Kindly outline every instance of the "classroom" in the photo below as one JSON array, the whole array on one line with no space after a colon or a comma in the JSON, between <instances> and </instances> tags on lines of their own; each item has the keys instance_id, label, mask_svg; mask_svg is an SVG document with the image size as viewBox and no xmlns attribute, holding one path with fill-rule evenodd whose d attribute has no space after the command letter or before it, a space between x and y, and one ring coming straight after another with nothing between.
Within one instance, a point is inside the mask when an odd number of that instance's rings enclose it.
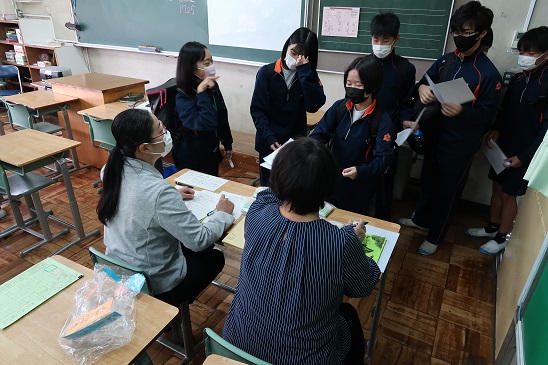
<instances>
[{"instance_id":1,"label":"classroom","mask_svg":"<svg viewBox=\"0 0 548 365\"><path fill-rule=\"evenodd\" d=\"M205 44L214 61L215 81L221 89L232 140L215 135L221 161L216 171L191 176L192 171L179 171L164 180L182 190L178 192L186 199L191 190L212 205L191 208L191 200L184 200L211 236L228 231L221 247L225 268L221 265L188 305L162 296L137 295L137 315L134 337L113 350L97 363L175 364L238 364L225 351L215 352L223 336L237 339L233 316L246 302L244 296L251 284L258 285L249 274L254 268L240 249L226 242L244 235L244 217L221 217L227 214L236 216L238 197L251 197L264 177L259 165L266 154L256 151L256 135L258 128L250 107L261 66L278 60L287 37L298 27L307 27L318 35L317 75L326 100L318 110L307 113L309 130L322 141L322 116L334 115L337 107L329 108L343 97L351 100L345 70L357 57L372 53L370 19L380 12L395 12L399 16L401 37L393 48L416 68L414 82L419 82L437 59L456 49L448 18L468 0L418 0L414 5L401 0L284 0L272 4L264 0L235 3L220 0L0 0L0 16L17 14L18 21L0 17L0 30L18 29L20 38L13 43L25 48L27 65L9 61L3 53L15 46L0 40L2 65L16 65L23 78L22 93L15 96L34 113L35 120L61 128L48 133L63 134L34 136L34 131L15 131L0 107L0 174L55 176L39 187L40 197L31 196L35 206L33 227L42 241L18 217L27 214L31 194L10 205L7 194L0 194L0 293L2 285L36 265L61 264L83 275L63 284L68 287L0 333L0 353L17 348L13 356L0 355L0 363L30 363L35 359L23 351L34 352L17 340L25 325L49 316L62 325L52 330L47 324L38 326L31 339L42 343L45 363L72 363L62 348L67 339L57 339L68 315L73 313L72 298L84 281L93 277L93 262L114 242L112 232L125 231L129 239L115 249L144 238L138 232L126 232L124 223L115 222L106 230L98 206L108 210L109 202L102 198L102 170L110 151L90 143L89 116L110 120L129 107L118 99L159 87L177 75L179 48L190 40ZM380 282L368 292L372 295L345 298L344 302L354 307L365 338L365 364L540 364L546 350L541 340L547 337L548 317L542 309L546 303L547 280L543 273L548 259L548 237L544 218L548 215L545 137L526 175L532 178L525 194L519 197L507 248L488 256L481 249L486 240L467 233L469 228L489 225L493 181L487 176L492 164L479 148L473 149L459 204L437 250L422 252L429 232L412 219L421 193L421 171L425 157L400 148L389 219L337 204L327 219L357 226L364 219L366 233L386 237L386 248L375 261L380 269ZM548 0L509 1L481 0L481 4L493 12L493 43L486 54L503 85L519 72L517 41L528 30L548 25ZM49 79L53 92L41 99L23 96L40 89L43 74L34 62L48 60L72 71ZM159 130L163 138L145 143L156 157L145 161L164 171L176 172L174 151L166 156L159 146L168 144L165 130ZM351 9L360 15L356 35L331 36L335 16ZM11 161L26 160L16 151L26 142L23 136L54 150L44 161L27 161L18 165ZM182 345L172 343L173 324L183 319ZM233 214L214 204L224 194L236 207ZM206 79L209 63L197 65L196 77ZM124 212L128 220L148 216L148 211ZM235 357L244 363L266 364L264 360ZM209 271L215 270L215 256L207 256ZM134 110L147 107L141 100L128 100L135 103ZM57 164L53 172L46 168L46 160ZM123 144L115 136L113 143L121 152ZM244 288L235 288L240 279L247 280ZM282 275L271 268L261 274ZM55 313L50 309L54 304L62 309ZM220 155L231 145L230 155ZM246 231L246 241L256 239ZM171 132L175 145L180 137ZM196 228L182 219L176 222ZM306 363L329 363L324 359ZM483 91L479 84L474 97ZM136 182L130 189L142 189ZM456 33L465 37L463 28ZM274 227L275 218L266 227Z\"/></svg>"}]
</instances>

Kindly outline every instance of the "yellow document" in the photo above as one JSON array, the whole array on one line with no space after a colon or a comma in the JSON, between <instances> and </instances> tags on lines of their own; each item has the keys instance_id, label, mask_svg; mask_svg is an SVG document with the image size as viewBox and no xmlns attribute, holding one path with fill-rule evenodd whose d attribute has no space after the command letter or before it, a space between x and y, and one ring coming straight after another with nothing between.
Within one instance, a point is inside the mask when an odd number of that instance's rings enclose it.
<instances>
[{"instance_id":1,"label":"yellow document","mask_svg":"<svg viewBox=\"0 0 548 365\"><path fill-rule=\"evenodd\" d=\"M225 245L228 245L243 249L245 242L244 233L245 217L243 217L230 231L225 237L222 241Z\"/></svg>"}]
</instances>

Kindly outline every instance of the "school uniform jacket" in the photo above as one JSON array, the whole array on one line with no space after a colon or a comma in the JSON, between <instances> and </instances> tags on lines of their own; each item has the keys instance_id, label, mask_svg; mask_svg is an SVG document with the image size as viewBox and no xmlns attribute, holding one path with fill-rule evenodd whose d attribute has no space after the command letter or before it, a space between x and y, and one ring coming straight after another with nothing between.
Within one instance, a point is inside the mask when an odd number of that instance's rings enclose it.
<instances>
[{"instance_id":1,"label":"school uniform jacket","mask_svg":"<svg viewBox=\"0 0 548 365\"><path fill-rule=\"evenodd\" d=\"M462 77L476 97L476 101L463 104L461 113L454 117L442 116L439 121L431 121L439 124L439 134L436 143L436 154L450 157L450 161L460 161L465 168L478 148L482 137L489 127L492 120L501 84L501 78L498 71L486 55L479 49L462 60L458 57L458 51L454 51L457 55L450 67L446 80L438 80L438 74L451 53L446 54L440 58L428 69L427 73L434 83L456 79ZM417 86L424 84L428 84L424 76Z\"/></svg>"},{"instance_id":2,"label":"school uniform jacket","mask_svg":"<svg viewBox=\"0 0 548 365\"><path fill-rule=\"evenodd\" d=\"M542 84L548 83L548 61L533 73L526 71L516 78L509 88L506 94L496 122L493 128L501 133L499 145L508 157L517 156L524 165L529 164L541 143L548 128L548 102L541 100L540 89Z\"/></svg>"},{"instance_id":3,"label":"school uniform jacket","mask_svg":"<svg viewBox=\"0 0 548 365\"><path fill-rule=\"evenodd\" d=\"M346 104L347 110L341 121L337 122L337 111L341 102L346 99L335 101L311 133L310 137L326 143L332 140L332 151L341 171L346 168L356 166L358 174L358 181L366 181L371 178L379 176L386 171L391 162L393 155L393 146L394 134L391 119L387 113L378 108L376 99L363 113L362 117L355 122L351 124L354 105L349 99ZM370 135L370 125L373 112L383 112L378 128L376 140L371 142Z\"/></svg>"},{"instance_id":4,"label":"school uniform jacket","mask_svg":"<svg viewBox=\"0 0 548 365\"><path fill-rule=\"evenodd\" d=\"M292 137L305 136L307 132L306 119L306 112L315 113L326 101L323 87L316 71L312 69L309 63L297 66L295 77L290 87L288 88L282 72L282 60L280 59L275 63L273 77L268 75L268 65L261 67L257 73L255 86L251 102L250 111L256 130L255 148L262 156L271 153L270 146L276 142L282 144Z\"/></svg>"},{"instance_id":5,"label":"school uniform jacket","mask_svg":"<svg viewBox=\"0 0 548 365\"><path fill-rule=\"evenodd\" d=\"M225 102L218 85L214 86L216 87L194 95L188 95L179 89L176 95L176 108L175 112L178 123L180 141L174 152L174 157L179 161L176 161L177 165L184 165L184 167L194 166L196 159L202 159L203 156L220 155L218 151L220 141L226 150L232 150L232 146L233 140L228 120L228 114ZM215 158L204 158L202 163L212 163L218 165L219 161ZM192 161L184 161L187 159L192 159Z\"/></svg>"},{"instance_id":6,"label":"school uniform jacket","mask_svg":"<svg viewBox=\"0 0 548 365\"><path fill-rule=\"evenodd\" d=\"M379 107L381 107L388 112L393 123L396 132L402 131L402 122L410 120L412 113L412 99L415 87L416 68L411 62L407 62L406 79L401 83L404 90L400 90L400 83L398 79L399 71L398 72L399 59L403 58L393 52L383 59L377 59L382 63L383 69L383 80L381 88L376 95L376 99Z\"/></svg>"}]
</instances>

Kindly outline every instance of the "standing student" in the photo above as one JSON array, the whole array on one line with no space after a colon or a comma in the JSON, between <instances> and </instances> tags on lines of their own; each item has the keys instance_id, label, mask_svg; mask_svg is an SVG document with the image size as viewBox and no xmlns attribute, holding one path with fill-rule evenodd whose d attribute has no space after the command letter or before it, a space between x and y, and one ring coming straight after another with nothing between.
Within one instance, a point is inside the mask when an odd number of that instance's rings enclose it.
<instances>
[{"instance_id":1,"label":"standing student","mask_svg":"<svg viewBox=\"0 0 548 365\"><path fill-rule=\"evenodd\" d=\"M175 120L179 122L173 156L177 170L188 168L212 175L217 176L220 162L224 159L220 149L219 141L224 147L224 157L230 161L232 157L232 145L233 141L229 124L227 109L217 81L221 76L217 76L211 53L204 45L197 42L188 42L180 49L177 65L176 79L178 90L176 97L176 116Z\"/></svg>"},{"instance_id":2,"label":"standing student","mask_svg":"<svg viewBox=\"0 0 548 365\"><path fill-rule=\"evenodd\" d=\"M348 66L344 74L344 82L346 94L345 99L338 100L331 106L311 133L310 137L331 144L332 151L338 164L342 177L334 194L327 200L339 208L362 214L367 214L375 191L382 175L390 165L393 154L393 141L394 137L393 126L390 116L378 105L377 94L383 82L383 70L381 64L373 55L358 57Z\"/></svg>"},{"instance_id":3,"label":"standing student","mask_svg":"<svg viewBox=\"0 0 548 365\"><path fill-rule=\"evenodd\" d=\"M399 18L393 13L382 13L373 17L370 26L372 41L372 48L374 56L383 64L383 84L377 94L377 105L385 109L392 121L394 133L400 132L404 121L410 120L412 109L412 98L415 85L416 68L407 59L396 54L395 47L400 39L399 29L400 25ZM375 206L375 217L381 219L389 221L391 217L391 209L395 175L398 162L398 147L394 142L394 153L392 161L387 171L382 175L376 191Z\"/></svg>"},{"instance_id":4,"label":"standing student","mask_svg":"<svg viewBox=\"0 0 548 365\"><path fill-rule=\"evenodd\" d=\"M318 212L325 200L334 191L338 178L337 167L332 155L326 147L308 138L302 138L288 144L281 150L273 165L270 184L271 188L260 193L247 214L245 224L245 242L237 288L223 330L223 338L239 348L271 364L331 365L346 364L363 364L365 348L363 332L356 309L350 303L343 303L343 296L362 297L370 295L379 279L380 271L376 263L365 255L361 242L365 234L364 222L360 219L358 225L339 228L320 218Z\"/></svg>"},{"instance_id":5,"label":"standing student","mask_svg":"<svg viewBox=\"0 0 548 365\"><path fill-rule=\"evenodd\" d=\"M290 138L305 136L307 132L307 112L314 113L324 104L326 99L321 81L320 81L316 70L318 57L318 42L317 35L309 29L303 27L298 29L287 39L282 50L280 59L273 63L263 66L258 71L250 107L250 113L256 128L255 149L259 153L260 163L264 162L264 158L278 148ZM270 170L260 167L260 173L261 185L267 186Z\"/></svg>"},{"instance_id":6,"label":"standing student","mask_svg":"<svg viewBox=\"0 0 548 365\"><path fill-rule=\"evenodd\" d=\"M466 182L474 155L484 134L489 129L500 87L500 74L481 48L481 40L487 33L493 21L493 12L478 1L471 1L459 7L450 20L450 29L457 48L455 52L444 55L431 66L427 73L434 83L462 77L476 97L475 101L461 105L445 102L441 104L441 117L429 122L436 126L436 133L429 134L422 128L425 140L430 139L431 147L425 153L421 175L421 190L414 215L410 218L398 219L399 223L407 226L429 230L426 239L420 247L419 253L426 255L433 254L444 239L452 219ZM419 83L418 96L423 104L434 103L436 99L424 76ZM446 62L450 62L446 80L440 80L439 74Z\"/></svg>"},{"instance_id":7,"label":"standing student","mask_svg":"<svg viewBox=\"0 0 548 365\"><path fill-rule=\"evenodd\" d=\"M116 143L104 168L103 187L97 208L98 219L105 225L104 240L107 255L141 268L149 274L153 291L157 298L175 306L186 301L192 302L198 295L216 276L224 267L224 257L221 251L214 249L213 245L233 222L234 218L231 214L235 205L222 196L216 207L216 211L206 223L201 224L184 203L183 198L192 199L194 195L193 189L184 187L179 191L164 180L162 175L154 167L154 162L171 151L171 135L152 113L139 109L130 109L118 114L113 121L112 130Z\"/></svg>"},{"instance_id":8,"label":"standing student","mask_svg":"<svg viewBox=\"0 0 548 365\"><path fill-rule=\"evenodd\" d=\"M497 143L507 156L505 170L498 174L491 168L488 176L493 182L490 210L490 222L486 227L466 229L466 235L477 237L490 237L489 241L480 247L481 252L487 254L496 254L506 247L508 243L506 237L511 228L517 213L517 206L516 197L524 195L527 189L527 183L523 178L534 154L540 145L545 134L548 129L548 104L546 100L548 87L548 27L544 26L527 31L518 42L518 64L523 71L513 78L504 99L496 122L486 138Z\"/></svg>"}]
</instances>

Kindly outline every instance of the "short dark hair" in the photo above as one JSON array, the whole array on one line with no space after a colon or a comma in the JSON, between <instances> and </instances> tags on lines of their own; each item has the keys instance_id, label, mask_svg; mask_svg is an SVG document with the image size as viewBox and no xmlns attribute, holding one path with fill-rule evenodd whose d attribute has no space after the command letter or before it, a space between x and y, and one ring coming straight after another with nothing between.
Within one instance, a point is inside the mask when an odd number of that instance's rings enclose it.
<instances>
[{"instance_id":1,"label":"short dark hair","mask_svg":"<svg viewBox=\"0 0 548 365\"><path fill-rule=\"evenodd\" d=\"M400 21L397 15L393 13L379 13L372 18L370 25L371 36L389 36L396 37L399 33L400 25Z\"/></svg>"},{"instance_id":2,"label":"short dark hair","mask_svg":"<svg viewBox=\"0 0 548 365\"><path fill-rule=\"evenodd\" d=\"M481 39L480 46L483 48L488 48L492 47L494 36L492 28L489 28L487 31L486 35Z\"/></svg>"},{"instance_id":3,"label":"short dark hair","mask_svg":"<svg viewBox=\"0 0 548 365\"><path fill-rule=\"evenodd\" d=\"M349 72L355 68L365 89L366 94L373 94L372 97L374 99L382 84L383 80L383 68L381 62L372 55L365 56L356 58L346 69L344 75L344 84L346 87L346 83Z\"/></svg>"},{"instance_id":4,"label":"short dark hair","mask_svg":"<svg viewBox=\"0 0 548 365\"><path fill-rule=\"evenodd\" d=\"M451 17L450 22L450 27L451 31L456 31L460 32L464 31L464 27L468 26L472 28L477 32L481 33L488 30L492 24L494 16L493 12L488 8L484 6L483 7L479 1L471 1L459 7Z\"/></svg>"},{"instance_id":5,"label":"short dark hair","mask_svg":"<svg viewBox=\"0 0 548 365\"><path fill-rule=\"evenodd\" d=\"M295 52L308 58L311 66L313 70L317 70L318 52L318 39L316 33L305 27L301 27L294 31L291 35L286 41L284 45L281 53L281 57L282 61L285 66L285 59L289 45L296 44Z\"/></svg>"},{"instance_id":6,"label":"short dark hair","mask_svg":"<svg viewBox=\"0 0 548 365\"><path fill-rule=\"evenodd\" d=\"M110 153L104 169L103 180L103 187L99 201L96 210L100 222L105 225L116 215L120 196L120 192L124 165L126 157L135 158L135 153L137 148L140 144L150 142L153 129L154 120L151 113L143 109L128 109L118 114L114 119L111 128L112 133L116 141L116 144Z\"/></svg>"},{"instance_id":7,"label":"short dark hair","mask_svg":"<svg viewBox=\"0 0 548 365\"><path fill-rule=\"evenodd\" d=\"M273 193L281 200L290 204L291 211L301 215L316 212L324 206L324 201L334 193L340 174L337 164L330 150L318 141L304 137L287 144L278 154L273 163L271 174L269 180L269 185Z\"/></svg>"},{"instance_id":8,"label":"short dark hair","mask_svg":"<svg viewBox=\"0 0 548 365\"><path fill-rule=\"evenodd\" d=\"M200 84L195 74L195 69L196 63L202 61L205 57L205 51L207 47L199 42L191 41L184 44L180 50L177 63L176 76L176 82L178 87L188 95L193 95L195 92L195 88Z\"/></svg>"},{"instance_id":9,"label":"short dark hair","mask_svg":"<svg viewBox=\"0 0 548 365\"><path fill-rule=\"evenodd\" d=\"M540 27L532 29L528 31L522 36L518 42L518 50L528 52L544 52L548 51L548 26L540 26Z\"/></svg>"}]
</instances>

